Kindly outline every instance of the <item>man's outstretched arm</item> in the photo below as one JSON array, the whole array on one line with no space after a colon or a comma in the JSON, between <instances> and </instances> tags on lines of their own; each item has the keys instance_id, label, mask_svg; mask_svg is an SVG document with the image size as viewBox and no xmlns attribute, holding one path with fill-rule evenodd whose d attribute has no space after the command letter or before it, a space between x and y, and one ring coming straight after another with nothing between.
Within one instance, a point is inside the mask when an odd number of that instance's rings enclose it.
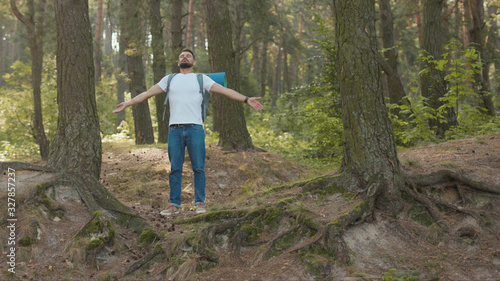
<instances>
[{"instance_id":1,"label":"man's outstretched arm","mask_svg":"<svg viewBox=\"0 0 500 281\"><path fill-rule=\"evenodd\" d=\"M161 88L161 87L156 84L156 85L152 86L149 90L138 95L126 102L123 102L117 105L117 109L114 110L113 113L117 113L122 111L126 108L133 105L140 103L148 99L153 96L160 94L164 92Z\"/></svg>"},{"instance_id":2,"label":"man's outstretched arm","mask_svg":"<svg viewBox=\"0 0 500 281\"><path fill-rule=\"evenodd\" d=\"M259 97L248 97L241 94L231 89L223 87L223 86L217 83L214 83L210 89L210 92L221 94L225 96L234 100L248 103L251 107L257 110L263 110L263 106L258 100L262 99Z\"/></svg>"}]
</instances>

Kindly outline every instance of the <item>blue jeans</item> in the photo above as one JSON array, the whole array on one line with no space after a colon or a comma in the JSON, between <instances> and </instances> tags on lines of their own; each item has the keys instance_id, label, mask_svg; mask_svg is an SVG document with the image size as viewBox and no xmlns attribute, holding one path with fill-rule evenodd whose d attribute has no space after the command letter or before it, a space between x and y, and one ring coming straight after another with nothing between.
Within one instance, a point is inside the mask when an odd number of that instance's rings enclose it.
<instances>
[{"instance_id":1,"label":"blue jeans","mask_svg":"<svg viewBox=\"0 0 500 281\"><path fill-rule=\"evenodd\" d=\"M170 198L171 204L177 207L180 207L181 203L182 170L185 157L185 148L187 147L194 174L195 198L195 206L199 203L204 204L205 198L205 193L206 181L204 168L205 164L205 133L202 125L189 125L181 127L169 127L168 144L168 154L171 165L171 171L169 176L170 192Z\"/></svg>"}]
</instances>

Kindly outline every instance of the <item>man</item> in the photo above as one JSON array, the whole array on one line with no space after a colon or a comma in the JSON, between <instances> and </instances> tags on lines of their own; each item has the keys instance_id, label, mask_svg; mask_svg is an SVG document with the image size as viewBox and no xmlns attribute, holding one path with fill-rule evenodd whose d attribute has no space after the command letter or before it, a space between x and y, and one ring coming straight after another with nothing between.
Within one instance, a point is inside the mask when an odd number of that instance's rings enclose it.
<instances>
[{"instance_id":1,"label":"man","mask_svg":"<svg viewBox=\"0 0 500 281\"><path fill-rule=\"evenodd\" d=\"M194 173L195 189L195 204L197 213L206 213L205 198L205 188L206 184L204 167L205 163L205 137L203 126L201 107L203 100L196 74L192 72L196 63L195 56L191 50L183 49L177 61L181 72L174 76L169 86L168 93L169 97L170 113L168 144L168 154L171 165L171 171L169 177L171 203L166 210L161 211L162 215L171 215L179 212L181 200L182 167L184 162L185 148L187 147ZM260 101L261 97L247 97L231 89L226 88L215 82L208 75L203 75L203 88L213 93L221 94L234 100L244 102L257 110L264 109ZM140 94L129 101L118 104L113 113L122 112L126 107L140 103L167 90L167 75L159 83L153 86L147 91Z\"/></svg>"}]
</instances>

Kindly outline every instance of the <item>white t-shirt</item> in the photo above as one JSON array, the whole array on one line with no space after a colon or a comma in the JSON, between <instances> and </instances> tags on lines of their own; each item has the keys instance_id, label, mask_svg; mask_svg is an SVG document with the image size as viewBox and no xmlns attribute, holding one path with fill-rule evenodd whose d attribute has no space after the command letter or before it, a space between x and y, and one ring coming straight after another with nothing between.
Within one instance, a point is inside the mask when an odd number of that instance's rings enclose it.
<instances>
[{"instance_id":1,"label":"white t-shirt","mask_svg":"<svg viewBox=\"0 0 500 281\"><path fill-rule=\"evenodd\" d=\"M170 118L169 125L176 124L196 124L203 125L201 106L204 98L200 92L200 87L197 78L197 74L193 73L186 74L178 73L171 81L168 96L169 94ZM202 75L203 79L203 88L208 91L209 91L212 86L215 82L211 78L206 75ZM164 76L158 83L162 90L166 92L167 86L168 76Z\"/></svg>"}]
</instances>

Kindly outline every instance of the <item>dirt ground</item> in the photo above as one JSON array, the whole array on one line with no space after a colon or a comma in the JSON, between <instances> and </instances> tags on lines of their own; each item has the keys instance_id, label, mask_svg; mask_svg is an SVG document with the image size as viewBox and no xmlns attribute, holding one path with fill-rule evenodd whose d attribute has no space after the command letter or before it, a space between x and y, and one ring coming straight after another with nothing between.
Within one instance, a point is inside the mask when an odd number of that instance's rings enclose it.
<instances>
[{"instance_id":1,"label":"dirt ground","mask_svg":"<svg viewBox=\"0 0 500 281\"><path fill-rule=\"evenodd\" d=\"M442 234L435 224L426 225L422 208L407 209L398 217L389 217L377 212L372 222L359 224L349 228L343 236L350 251L351 262L345 266L324 262L316 266L316 276L312 274L309 266L295 253L263 258L260 247L245 247L237 256L222 242L218 247L219 265L202 273L194 271L195 262L189 249L183 250L185 270L173 274L163 262L155 263L142 273L123 276L129 267L147 254L152 249L137 246L138 235L118 226L114 244L101 251L97 265L86 264L79 246L69 243L90 218L70 187L62 187L52 191L52 197L67 211L63 218L50 216L29 206L19 205L17 237L31 235L37 238L37 243L28 247L17 247L16 275L8 274L6 264L7 242L1 244L2 254L0 261L4 267L0 272L0 280L380 280L394 268L397 274L408 277L414 270L420 271L417 280L500 280L500 197L471 191L466 187L459 189L454 186L434 186L431 191L447 202L487 213L485 221L479 222L469 216L447 210L442 210L451 229L449 234ZM160 217L159 212L168 205L168 180L169 164L165 145L143 146L122 143L104 145L101 183L121 201L147 220L157 233L165 234L165 239L159 241L164 248L172 247L167 238L193 231L191 227L173 222L195 216L193 202L194 192L192 171L187 160L183 175L183 202L180 214L169 217ZM265 197L262 193L270 187L294 182L317 176L315 171L269 152L226 152L213 145L207 147L207 204L209 212L224 210L249 209L272 204L284 198L297 196L301 188L287 189ZM404 171L411 174L424 174L444 169L457 171L475 180L500 186L500 133L467 139L435 144L399 151L399 158ZM335 194L325 197L311 193L302 197L301 203L313 212L316 220L326 222L332 221L355 204L357 200L348 200ZM29 198L33 185L50 179L52 174L23 172L18 174L17 199ZM4 173L0 186L2 193L1 200L6 202L7 175ZM8 237L9 233L2 226L1 237ZM38 220L38 227L32 226Z\"/></svg>"}]
</instances>

